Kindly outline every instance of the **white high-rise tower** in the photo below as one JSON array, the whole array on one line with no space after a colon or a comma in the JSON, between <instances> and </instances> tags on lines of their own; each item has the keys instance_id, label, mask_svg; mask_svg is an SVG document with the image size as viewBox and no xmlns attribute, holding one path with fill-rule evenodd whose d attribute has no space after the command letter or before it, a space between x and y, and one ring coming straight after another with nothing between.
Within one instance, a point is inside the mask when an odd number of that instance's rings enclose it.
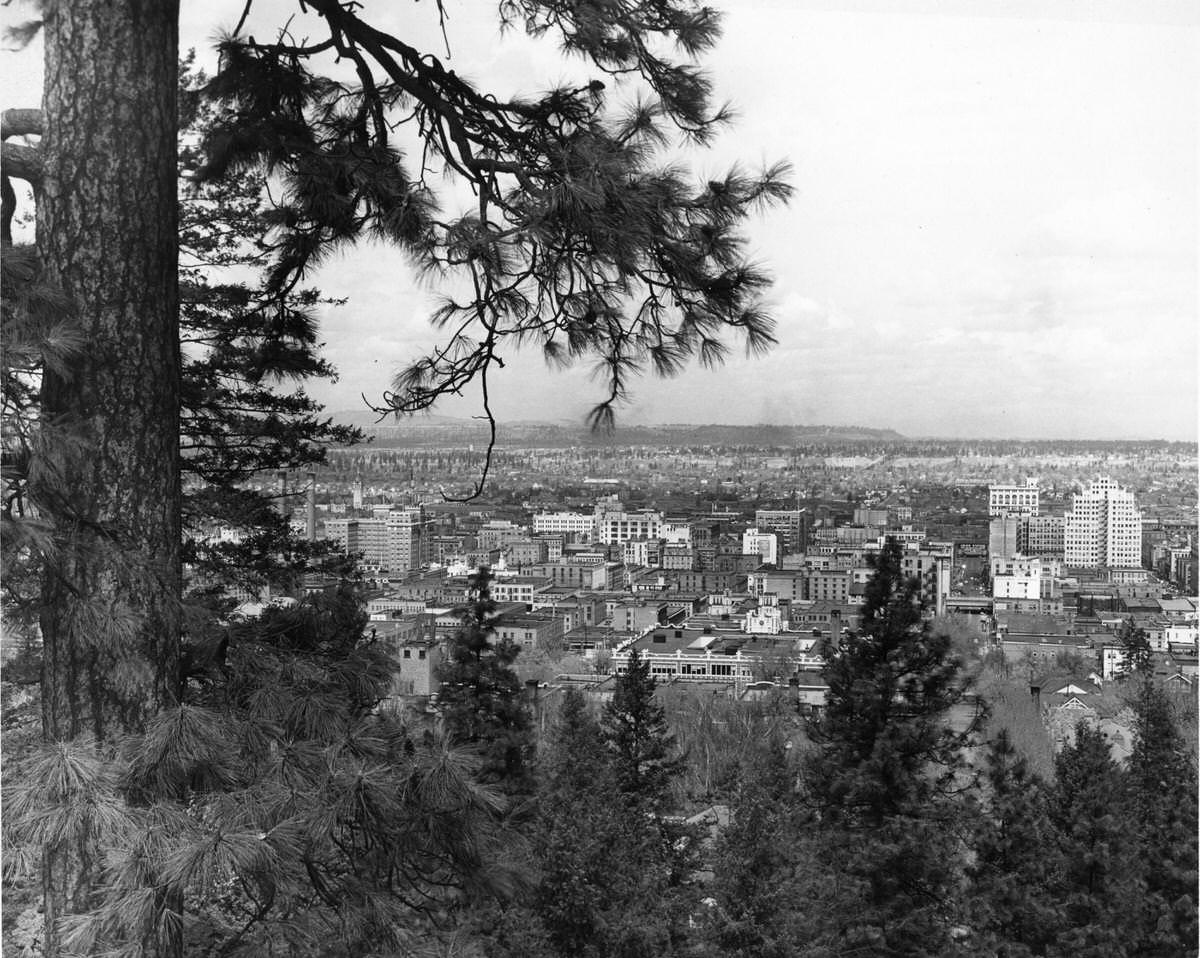
<instances>
[{"instance_id":1,"label":"white high-rise tower","mask_svg":"<svg viewBox=\"0 0 1200 958\"><path fill-rule=\"evenodd\" d=\"M1064 561L1066 565L1085 568L1109 568L1138 567L1141 563L1142 518L1132 493L1125 490L1108 477L1100 477L1089 485L1087 489L1075 495L1073 509L1066 513L1064 533Z\"/></svg>"}]
</instances>

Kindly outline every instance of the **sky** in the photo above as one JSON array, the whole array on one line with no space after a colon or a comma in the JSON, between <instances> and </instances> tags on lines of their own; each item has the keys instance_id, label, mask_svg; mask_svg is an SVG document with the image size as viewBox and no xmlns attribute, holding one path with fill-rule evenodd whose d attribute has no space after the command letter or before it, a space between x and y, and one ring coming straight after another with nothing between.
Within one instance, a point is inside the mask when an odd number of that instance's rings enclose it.
<instances>
[{"instance_id":1,"label":"sky","mask_svg":"<svg viewBox=\"0 0 1200 958\"><path fill-rule=\"evenodd\" d=\"M794 165L795 199L748 224L752 252L777 278L770 295L780 344L765 358L734 357L721 369L639 381L618 422L829 424L890 428L911 436L1018 438L1156 438L1196 440L1198 410L1198 91L1200 87L1200 3L1177 0L716 0L725 13L723 41L705 60L720 98L732 100L740 119L707 151L686 154L698 174L706 177L737 161L750 168L785 158ZM436 291L418 285L398 252L367 246L336 256L312 280L348 304L322 315L322 339L342 379L309 390L332 410L362 409L361 394L378 398L397 369L436 341L426 320ZM448 25L453 68L499 94L540 91L576 73L550 42L499 34L490 4L451 3ZM501 420L580 421L603 391L584 368L555 374L534 354L506 356L507 368L493 379L493 404ZM184 2L180 39L206 57L218 25L236 20L242 1ZM26 106L37 96L40 51L35 47L6 56L0 89L4 106ZM440 52L433 4L376 3L386 21ZM292 5L261 0L248 26L262 39ZM476 396L437 408L452 417L479 413Z\"/></svg>"}]
</instances>

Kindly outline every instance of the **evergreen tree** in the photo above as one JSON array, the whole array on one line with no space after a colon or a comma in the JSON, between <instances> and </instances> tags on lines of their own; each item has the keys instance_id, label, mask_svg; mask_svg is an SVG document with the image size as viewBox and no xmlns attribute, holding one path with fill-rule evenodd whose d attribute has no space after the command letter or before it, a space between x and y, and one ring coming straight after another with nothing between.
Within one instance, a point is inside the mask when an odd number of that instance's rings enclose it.
<instances>
[{"instance_id":1,"label":"evergreen tree","mask_svg":"<svg viewBox=\"0 0 1200 958\"><path fill-rule=\"evenodd\" d=\"M981 804L971 838L971 859L966 871L968 895L963 916L971 935L959 946L964 954L988 954L1010 958L1029 955L1044 955L1062 927L1063 916L1058 906L1057 893L1061 863L1050 818L1051 788L1029 770L1027 760L1016 751L1006 729L1001 729L988 748L986 774L981 784Z\"/></svg>"},{"instance_id":2,"label":"evergreen tree","mask_svg":"<svg viewBox=\"0 0 1200 958\"><path fill-rule=\"evenodd\" d=\"M1131 618L1122 623L1117 635L1120 642L1124 658L1122 669L1123 675L1149 672L1152 667L1152 652L1147 634L1144 629L1136 628Z\"/></svg>"},{"instance_id":3,"label":"evergreen tree","mask_svg":"<svg viewBox=\"0 0 1200 958\"><path fill-rule=\"evenodd\" d=\"M803 830L806 823L797 795L797 775L779 738L756 742L745 757L736 796L730 810L731 822L720 834L713 853L712 906L709 937L719 954L749 958L782 958L795 954L797 943L807 938L806 916L815 902L812 885L803 881L804 858L808 843Z\"/></svg>"},{"instance_id":4,"label":"evergreen tree","mask_svg":"<svg viewBox=\"0 0 1200 958\"><path fill-rule=\"evenodd\" d=\"M612 697L605 706L602 721L605 737L613 753L617 786L622 793L645 803L652 811L661 812L668 801L671 781L681 768L683 759L675 753L675 742L666 720L663 707L655 701L656 681L651 674L649 660L642 661L637 648L630 650L627 670L617 676Z\"/></svg>"},{"instance_id":5,"label":"evergreen tree","mask_svg":"<svg viewBox=\"0 0 1200 958\"><path fill-rule=\"evenodd\" d=\"M962 751L970 732L955 732L947 725L948 711L962 699L968 683L949 636L924 625L917 582L902 575L900 546L890 539L874 562L874 573L866 588L861 630L829 641L824 674L829 686L826 711L810 730L817 745L807 764L805 781L819 814L823 863L843 890L837 909L829 914L822 942L835 950L860 948L887 955L940 955L948 949L952 898L961 854L962 808L954 795L966 783Z\"/></svg>"},{"instance_id":6,"label":"evergreen tree","mask_svg":"<svg viewBox=\"0 0 1200 958\"><path fill-rule=\"evenodd\" d=\"M181 689L181 704L156 716L143 735L126 739L117 754L72 743L38 753L7 800L5 824L15 849L37 846L59 832L83 832L102 855L105 894L98 906L63 926L63 947L74 953L133 955L148 947L167 948L176 933L186 954L346 956L412 947L464 895L505 893L517 879L503 859L502 832L498 827L499 796L476 783L477 763L433 737L414 733L379 703L389 691L394 666L382 649L364 637L360 596L345 587L307 598L296 607L268 609L260 618L211 627L209 660Z\"/></svg>"},{"instance_id":7,"label":"evergreen tree","mask_svg":"<svg viewBox=\"0 0 1200 958\"><path fill-rule=\"evenodd\" d=\"M302 569L321 548L297 541L288 528L287 503L247 487L247 481L262 474L315 466L324 461L329 444L348 445L361 441L361 431L333 424L300 385L315 380L336 378L334 369L318 354L316 308L337 305L313 288L293 287L279 294L268 294L264 287L272 220L266 174L259 169L228 176L218 185L197 183L191 175L202 163L198 147L217 118L215 108L195 91L207 78L192 69L190 54L182 66L180 102L180 231L181 447L183 480L184 558L194 583L214 590L229 584L254 590L266 584L289 591ZM237 539L215 539L211 534L217 526L238 530Z\"/></svg>"},{"instance_id":8,"label":"evergreen tree","mask_svg":"<svg viewBox=\"0 0 1200 958\"><path fill-rule=\"evenodd\" d=\"M1122 813L1123 773L1113 760L1104 734L1082 721L1076 728L1074 742L1063 748L1056 760L1056 794L1051 806L1051 819L1056 828L1057 852L1064 862L1059 896L1064 908L1064 925L1056 946L1056 953L1105 955L1126 953L1132 937L1127 914L1129 903L1141 893L1133 879L1129 825Z\"/></svg>"},{"instance_id":9,"label":"evergreen tree","mask_svg":"<svg viewBox=\"0 0 1200 958\"><path fill-rule=\"evenodd\" d=\"M462 627L447 644L445 657L438 667L439 706L448 736L455 743L476 746L482 754L481 781L501 786L508 793L525 793L531 788L530 767L533 745L532 726L521 682L512 666L520 650L510 639L494 642L495 604L490 595L490 572L482 566L472 579L470 586L470 604Z\"/></svg>"},{"instance_id":10,"label":"evergreen tree","mask_svg":"<svg viewBox=\"0 0 1200 958\"><path fill-rule=\"evenodd\" d=\"M1197 913L1197 836L1200 829L1197 818L1197 775L1195 757L1182 738L1172 704L1164 689L1148 678L1143 679L1135 701L1136 718L1134 743L1126 777L1128 796L1126 820L1137 846L1132 858L1138 867L1144 890L1133 906L1139 938L1131 954L1153 956L1195 954L1198 940Z\"/></svg>"},{"instance_id":11,"label":"evergreen tree","mask_svg":"<svg viewBox=\"0 0 1200 958\"><path fill-rule=\"evenodd\" d=\"M670 840L680 836L645 809L643 794L626 792L619 787L619 760L579 692L568 692L542 759L532 846L540 876L531 911L551 953L566 958L645 958L678 954L685 939L687 919L694 904L690 890L680 883L679 875L686 853Z\"/></svg>"},{"instance_id":12,"label":"evergreen tree","mask_svg":"<svg viewBox=\"0 0 1200 958\"><path fill-rule=\"evenodd\" d=\"M36 186L36 266L30 278L55 296L80 348L40 367L25 493L40 526L29 557L41 584L37 608L43 651L41 702L43 734L48 744L85 737L107 743L143 730L156 714L175 705L181 623L181 524L179 495L176 139L177 3L46 4L44 109L25 128L42 137L27 179ZM87 827L51 835L42 848L46 955L57 956L61 949L59 920L95 903L102 884L101 865ZM9 174L15 171L5 163L5 244L12 240ZM161 941L167 951L178 951L177 933Z\"/></svg>"},{"instance_id":13,"label":"evergreen tree","mask_svg":"<svg viewBox=\"0 0 1200 958\"><path fill-rule=\"evenodd\" d=\"M662 55L672 45L690 59L711 48L719 33L719 17L711 8L670 0L588 6L531 0L505 0L500 7L503 24L523 26L532 36L553 35L595 67L595 79L528 99L490 96L440 60L365 21L357 5L333 0L310 0L305 6L316 21L270 43L236 31L222 43L222 68L209 87L228 118L207 140L203 180L261 162L270 164L283 186L273 258L273 288L284 289L330 251L367 236L395 243L426 272L455 279L463 292L447 297L434 319L449 335L433 352L404 366L379 408L406 413L429 408L443 397L477 386L495 444L487 378L508 350L526 342L540 346L547 360L560 366L593 359L606 387L591 421L608 426L634 375L645 368L670 376L692 359L719 364L727 352L726 333L741 334L749 351L759 352L773 343L772 321L759 299L769 277L746 258L739 226L753 211L788 197L783 163L750 177L738 169L693 186L678 170L660 164L660 150L674 133L704 144L730 119L727 109L711 107L711 82L695 65ZM477 201L459 217L438 212L434 168L469 187ZM398 127L415 129L422 140L419 172L408 170L392 133ZM322 59L331 52L355 67L357 86L322 74ZM621 87L644 85L637 100L623 112L608 108L609 84ZM329 39L295 43L292 37L310 29Z\"/></svg>"}]
</instances>

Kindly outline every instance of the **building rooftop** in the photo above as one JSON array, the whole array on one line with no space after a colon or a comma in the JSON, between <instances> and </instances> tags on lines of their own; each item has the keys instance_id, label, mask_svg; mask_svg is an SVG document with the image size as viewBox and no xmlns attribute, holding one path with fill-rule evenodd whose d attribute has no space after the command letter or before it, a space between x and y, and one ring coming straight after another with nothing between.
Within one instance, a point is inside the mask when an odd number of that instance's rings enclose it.
<instances>
[{"instance_id":1,"label":"building rooftop","mask_svg":"<svg viewBox=\"0 0 1200 958\"><path fill-rule=\"evenodd\" d=\"M657 628L638 638L631 646L641 651L658 654L678 652L692 654L736 655L739 651L748 655L758 655L781 651L792 651L795 645L795 635L753 635L737 631L726 632L696 628Z\"/></svg>"}]
</instances>

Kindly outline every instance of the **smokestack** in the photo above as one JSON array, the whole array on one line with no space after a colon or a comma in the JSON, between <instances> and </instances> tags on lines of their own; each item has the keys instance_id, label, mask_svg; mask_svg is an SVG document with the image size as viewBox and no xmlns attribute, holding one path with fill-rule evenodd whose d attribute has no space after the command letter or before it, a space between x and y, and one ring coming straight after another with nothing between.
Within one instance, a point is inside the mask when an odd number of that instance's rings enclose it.
<instances>
[{"instance_id":1,"label":"smokestack","mask_svg":"<svg viewBox=\"0 0 1200 958\"><path fill-rule=\"evenodd\" d=\"M310 471L306 474L308 479L306 528L307 540L311 542L316 542L316 471Z\"/></svg>"}]
</instances>

